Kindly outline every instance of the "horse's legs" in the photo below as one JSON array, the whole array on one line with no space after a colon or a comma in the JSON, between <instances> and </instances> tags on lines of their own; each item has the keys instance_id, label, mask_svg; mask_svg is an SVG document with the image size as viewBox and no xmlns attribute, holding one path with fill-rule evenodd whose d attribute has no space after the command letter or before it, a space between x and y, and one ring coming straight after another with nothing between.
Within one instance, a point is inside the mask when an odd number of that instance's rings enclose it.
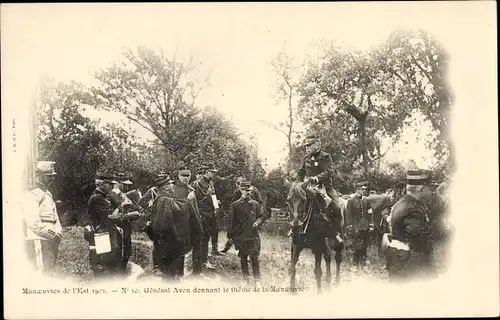
<instances>
[{"instance_id":1,"label":"horse's legs","mask_svg":"<svg viewBox=\"0 0 500 320\"><path fill-rule=\"evenodd\" d=\"M321 262L322 254L320 253L314 253L315 259L315 267L314 272L317 284L317 290L318 294L321 293L322 287L322 282L321 284L322 277Z\"/></svg>"},{"instance_id":2,"label":"horse's legs","mask_svg":"<svg viewBox=\"0 0 500 320\"><path fill-rule=\"evenodd\" d=\"M331 252L325 252L323 256L325 261L326 267L326 288L328 291L330 287L331 277Z\"/></svg>"},{"instance_id":3,"label":"horse's legs","mask_svg":"<svg viewBox=\"0 0 500 320\"><path fill-rule=\"evenodd\" d=\"M292 244L292 245L291 263L289 273L290 271L290 286L291 288L295 288L296 284L296 278L295 280L296 274L296 265L298 261L302 248L298 246Z\"/></svg>"},{"instance_id":4,"label":"horse's legs","mask_svg":"<svg viewBox=\"0 0 500 320\"><path fill-rule=\"evenodd\" d=\"M340 281L340 268L342 260L342 247L336 247L335 250L335 254L336 270L335 281L336 285L338 285Z\"/></svg>"}]
</instances>

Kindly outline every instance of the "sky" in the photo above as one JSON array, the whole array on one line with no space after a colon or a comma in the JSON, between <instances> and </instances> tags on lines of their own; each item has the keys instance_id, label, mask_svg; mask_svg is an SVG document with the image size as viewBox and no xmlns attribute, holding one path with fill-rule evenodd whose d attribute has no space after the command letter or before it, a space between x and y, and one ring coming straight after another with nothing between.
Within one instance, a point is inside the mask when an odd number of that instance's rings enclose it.
<instances>
[{"instance_id":1,"label":"sky","mask_svg":"<svg viewBox=\"0 0 500 320\"><path fill-rule=\"evenodd\" d=\"M277 103L272 95L275 76L269 63L282 49L299 61L305 57L313 42L322 39L338 41L348 47L367 49L382 42L395 27L422 27L422 21L417 18L424 13L424 6L404 5L405 14L393 15L389 21L387 17L391 10L399 10L397 5L371 4L367 3L361 8L348 3L272 4L234 4L156 4L144 5L130 4L89 6L84 4L38 6L39 10L27 10L17 17L25 27L16 34L18 46L15 54L29 55L31 67L31 81L35 84L45 75L61 81L73 80L91 83L91 72L97 68L106 66L119 56L123 48L144 45L154 48L162 48L167 54L177 50L177 56L186 58L191 55L200 63L200 76L210 74L210 86L203 90L198 99L198 106L212 105L231 118L245 136L256 135L260 156L270 168L277 166L286 154L286 136L261 123L265 121L276 124L286 116L286 105ZM418 139L419 133L426 134L426 128L413 121L414 127L405 131L400 143L394 146L385 140L383 150L390 148L385 160L394 161L404 161L412 157L420 166L427 167L432 164L432 154L425 147L425 142ZM439 15L439 9L434 12L426 12L429 24L424 26L446 45L449 36L443 23L436 24L435 20ZM119 116L99 114L105 120L116 121Z\"/></svg>"}]
</instances>

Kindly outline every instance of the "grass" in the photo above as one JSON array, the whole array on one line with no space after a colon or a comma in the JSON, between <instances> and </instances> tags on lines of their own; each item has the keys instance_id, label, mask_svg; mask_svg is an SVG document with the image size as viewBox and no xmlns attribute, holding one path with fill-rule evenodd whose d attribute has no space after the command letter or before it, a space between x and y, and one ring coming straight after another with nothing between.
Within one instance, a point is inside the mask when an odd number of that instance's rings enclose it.
<instances>
[{"instance_id":1,"label":"grass","mask_svg":"<svg viewBox=\"0 0 500 320\"><path fill-rule=\"evenodd\" d=\"M284 287L289 286L290 239L282 235L286 229L285 225L274 226L268 225L261 234L261 251L260 260L262 279L262 285ZM65 227L63 238L60 245L57 267L57 274L63 278L75 281L84 284L92 281L93 276L88 257L88 244L83 238L83 227L77 225L75 226ZM217 267L214 271L208 270L204 273L209 277L233 283L241 280L240 262L234 247L225 256L215 257L209 257L211 263ZM133 232L133 248L130 260L143 268L145 272L141 278L147 280L155 279L152 269L152 243L144 232ZM341 268L341 283L347 283L355 278L366 277L380 281L386 281L387 276L382 263L377 257L375 248L371 247L369 251L369 259L371 263L367 268L366 272L353 272L349 269L353 266L349 259L344 258ZM309 289L315 288L314 271L314 257L309 250L303 250L297 266L297 285ZM186 258L186 275L190 274L192 261L190 253ZM219 249L223 246L226 240L226 232L219 232ZM336 262L332 261L332 279L334 279L335 267ZM323 261L322 266L325 275L325 266Z\"/></svg>"}]
</instances>

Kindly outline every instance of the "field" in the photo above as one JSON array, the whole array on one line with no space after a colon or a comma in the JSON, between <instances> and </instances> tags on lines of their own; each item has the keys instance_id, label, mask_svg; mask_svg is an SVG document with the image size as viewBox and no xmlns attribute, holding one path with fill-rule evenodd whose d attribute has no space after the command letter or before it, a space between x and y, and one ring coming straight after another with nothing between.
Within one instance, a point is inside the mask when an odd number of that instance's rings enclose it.
<instances>
[{"instance_id":1,"label":"field","mask_svg":"<svg viewBox=\"0 0 500 320\"><path fill-rule=\"evenodd\" d=\"M270 286L287 287L289 283L288 271L290 258L290 239L283 235L286 229L286 225L273 224L267 226L261 234L262 243L260 259L261 263L262 285ZM88 259L88 244L83 238L83 228L79 226L66 227L60 247L57 269L58 276L84 284L92 281L93 276ZM207 270L203 273L207 278L228 283L238 283L241 278L240 262L234 247L225 256L215 257L209 257L209 261L216 266L216 270ZM370 247L369 252L370 265L363 271L351 271L352 264L350 258L344 258L341 268L341 284L348 283L355 278L365 277L379 281L386 281L387 277L382 261L378 259L375 248ZM144 273L139 278L145 280L152 280L156 278L152 271L151 255L152 251L152 243L145 233L133 232L133 252L130 260L144 269ZM315 289L314 272L314 258L309 250L304 250L297 265L297 286L309 289ZM186 268L185 273L188 277L191 272L191 256L189 253L186 258ZM226 240L226 233L222 231L219 235L219 249L223 246ZM332 260L332 277L334 280L335 264ZM323 261L323 275L325 268Z\"/></svg>"}]
</instances>

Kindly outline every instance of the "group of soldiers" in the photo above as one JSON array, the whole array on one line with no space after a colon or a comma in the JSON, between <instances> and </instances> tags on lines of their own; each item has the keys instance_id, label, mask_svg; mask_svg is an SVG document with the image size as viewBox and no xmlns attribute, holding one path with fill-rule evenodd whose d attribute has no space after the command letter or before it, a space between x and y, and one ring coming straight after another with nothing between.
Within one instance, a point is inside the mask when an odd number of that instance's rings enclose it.
<instances>
[{"instance_id":1,"label":"group of soldiers","mask_svg":"<svg viewBox=\"0 0 500 320\"><path fill-rule=\"evenodd\" d=\"M155 272L167 280L178 280L184 278L185 260L186 254L192 251L192 276L204 276L202 270L216 268L208 261L210 241L212 256L224 255L234 245L241 260L242 273L246 282L250 282L248 257L251 261L253 276L257 284L261 278L258 258L260 253L260 240L258 230L265 220L265 212L259 190L243 177L238 177L230 208L229 223L227 236L228 240L221 253L218 248L218 235L221 225L220 202L217 198L214 183L217 171L213 165L197 167L195 180L191 182L191 170L184 166L178 168L174 180L165 172L158 173L152 182L152 186L142 195L140 190L131 188L133 182L125 174L100 171L95 174L95 189L88 200L88 224L84 229L84 237L89 246L89 261L96 278L122 277L126 275L128 262L132 252L132 230L131 223L141 218L146 221L144 230L153 242L153 263ZM49 190L56 174L53 161L39 161L36 168L37 184L35 188L27 191L23 208L28 256L38 270L46 274L53 274L59 246L62 236L62 229L54 199Z\"/></svg>"},{"instance_id":2,"label":"group of soldiers","mask_svg":"<svg viewBox=\"0 0 500 320\"><path fill-rule=\"evenodd\" d=\"M179 167L174 178L163 172L154 177L153 185L143 196L138 189L130 189L133 184L130 178L122 174L98 172L95 177L95 189L88 201L89 224L85 227L84 236L89 245L89 258L95 277L125 275L132 248L131 223L142 217L147 221L144 230L153 242L153 259L154 269L165 278L172 280L184 278L185 255L192 251L192 276L201 276L203 270L215 268L208 260L210 241L212 256L224 255L234 245L241 260L241 269L245 280L250 282L249 259L256 284L260 279L259 257L261 244L258 231L267 218L260 192L243 177L237 179L237 187L231 201L227 236L228 240L222 251L218 250L218 234L221 222L220 202L217 198L214 185L217 171L213 165L200 166L196 171L196 178L191 182L192 171L184 166ZM407 278L432 269L431 255L433 238L432 221L433 210L429 200L444 192L437 192L430 171L416 169L407 171L406 194L391 208L389 232L385 235L383 243L386 250L387 268L391 279ZM57 212L57 205L48 189L55 175L54 162L41 160L36 166L37 186L27 192L23 209L25 222L27 253L40 272L53 272L62 235L62 229ZM306 155L297 176L300 182L307 178L311 183L322 186L334 203L339 196L333 187L333 162L329 153L322 151L320 138L310 134L305 141ZM367 214L362 200L368 191L366 183L360 183L354 196L349 199L346 214L360 218L347 220L343 230L354 229L353 238L355 246L354 263L357 267L366 263L366 249L368 245L368 228L363 217ZM327 214L324 219L331 219Z\"/></svg>"},{"instance_id":3,"label":"group of soldiers","mask_svg":"<svg viewBox=\"0 0 500 320\"><path fill-rule=\"evenodd\" d=\"M388 222L388 231L382 236L381 246L386 258L386 265L391 281L405 280L424 275L430 275L434 273L433 252L433 245L437 242L443 241L449 236L442 222L443 212L449 211L446 190L449 186L446 182L439 184L434 181L430 170L414 168L407 170L406 181L406 192L389 210L386 215ZM343 238L349 237L352 241L354 249L353 257L354 269L365 266L367 259L367 250L373 225L370 221L371 210L366 205L364 198L370 194L367 181L360 181L356 186L356 193L349 198L344 213ZM328 197L332 199L330 207L340 203L339 195L333 187L333 162L329 153L322 151L320 138L315 134L306 136L305 143L306 155L298 174L298 180L302 181L307 178L325 189ZM327 215L321 215L327 220L335 218ZM333 211L327 208L326 213Z\"/></svg>"}]
</instances>

